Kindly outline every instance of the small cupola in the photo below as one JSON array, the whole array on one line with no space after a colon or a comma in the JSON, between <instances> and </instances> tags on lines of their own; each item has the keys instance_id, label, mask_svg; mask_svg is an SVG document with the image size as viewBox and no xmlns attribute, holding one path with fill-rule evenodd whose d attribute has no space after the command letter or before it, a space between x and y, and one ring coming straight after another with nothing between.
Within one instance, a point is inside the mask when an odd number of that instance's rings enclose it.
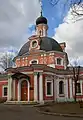
<instances>
[{"instance_id":1,"label":"small cupola","mask_svg":"<svg viewBox=\"0 0 83 120\"><path fill-rule=\"evenodd\" d=\"M41 10L41 16L36 19L36 35L41 36L39 37L43 37L47 36L48 25L47 24L47 20L44 16L43 18L42 12Z\"/></svg>"}]
</instances>

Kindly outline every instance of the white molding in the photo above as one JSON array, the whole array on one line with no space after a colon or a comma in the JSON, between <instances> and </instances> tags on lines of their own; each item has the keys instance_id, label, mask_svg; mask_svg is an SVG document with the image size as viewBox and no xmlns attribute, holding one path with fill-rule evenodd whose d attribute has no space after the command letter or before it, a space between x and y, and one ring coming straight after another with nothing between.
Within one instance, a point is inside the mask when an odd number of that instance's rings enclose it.
<instances>
[{"instance_id":1,"label":"white molding","mask_svg":"<svg viewBox=\"0 0 83 120\"><path fill-rule=\"evenodd\" d=\"M47 72L43 72L44 74L55 75L56 77L56 74L55 73Z\"/></svg>"},{"instance_id":2,"label":"white molding","mask_svg":"<svg viewBox=\"0 0 83 120\"><path fill-rule=\"evenodd\" d=\"M2 81L4 80L0 81L1 82L8 82L8 80L6 81Z\"/></svg>"},{"instance_id":3,"label":"white molding","mask_svg":"<svg viewBox=\"0 0 83 120\"><path fill-rule=\"evenodd\" d=\"M34 72L39 72L43 74L43 70L34 70Z\"/></svg>"},{"instance_id":4,"label":"white molding","mask_svg":"<svg viewBox=\"0 0 83 120\"><path fill-rule=\"evenodd\" d=\"M50 97L51 96L53 96L53 80L46 80L46 92L45 90L46 96ZM47 93L47 83L51 83L51 94L49 95Z\"/></svg>"},{"instance_id":5,"label":"white molding","mask_svg":"<svg viewBox=\"0 0 83 120\"><path fill-rule=\"evenodd\" d=\"M54 68L55 68L55 64L48 64L47 66Z\"/></svg>"},{"instance_id":6,"label":"white molding","mask_svg":"<svg viewBox=\"0 0 83 120\"><path fill-rule=\"evenodd\" d=\"M33 74L33 72L22 72L20 73L27 74Z\"/></svg>"},{"instance_id":7,"label":"white molding","mask_svg":"<svg viewBox=\"0 0 83 120\"><path fill-rule=\"evenodd\" d=\"M2 90L2 97L7 97L8 95L8 85L3 85ZM7 96L4 96L4 88L7 88Z\"/></svg>"}]
</instances>

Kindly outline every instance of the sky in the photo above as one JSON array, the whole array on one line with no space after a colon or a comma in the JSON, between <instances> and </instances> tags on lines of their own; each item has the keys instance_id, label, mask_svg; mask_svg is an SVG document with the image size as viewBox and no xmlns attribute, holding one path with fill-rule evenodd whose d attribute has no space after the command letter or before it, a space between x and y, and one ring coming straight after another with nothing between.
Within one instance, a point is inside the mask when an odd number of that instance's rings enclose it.
<instances>
[{"instance_id":1,"label":"sky","mask_svg":"<svg viewBox=\"0 0 83 120\"><path fill-rule=\"evenodd\" d=\"M35 33L35 23L36 19L40 16L40 12L41 8L39 2L39 0L0 0L0 52L7 52L5 51L15 52L19 51L23 44L24 44L28 41L28 37ZM43 17L44 15L48 20L48 24L49 28L48 32L48 36L52 37L58 42L66 42L66 52L67 52L70 59L70 60L75 59L79 59L81 65L82 64L83 66L83 46L82 48L83 42L83 21L82 19L77 21L78 22L71 22L70 18L72 17L70 13L71 11L69 4L67 4L65 8L63 5L63 1L65 0L61 0L56 6L54 0L42 0Z\"/></svg>"}]
</instances>

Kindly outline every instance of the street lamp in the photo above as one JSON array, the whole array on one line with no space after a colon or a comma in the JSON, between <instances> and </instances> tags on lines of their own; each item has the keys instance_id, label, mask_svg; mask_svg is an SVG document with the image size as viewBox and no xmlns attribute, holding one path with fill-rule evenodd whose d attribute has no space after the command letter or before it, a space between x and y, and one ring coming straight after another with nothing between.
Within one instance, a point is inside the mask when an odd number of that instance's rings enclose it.
<instances>
[{"instance_id":1,"label":"street lamp","mask_svg":"<svg viewBox=\"0 0 83 120\"><path fill-rule=\"evenodd\" d=\"M79 78L80 66L75 66L77 67L73 67L73 76L75 84L74 83L75 87L75 96L74 99L76 103L76 99L77 87L77 82Z\"/></svg>"}]
</instances>

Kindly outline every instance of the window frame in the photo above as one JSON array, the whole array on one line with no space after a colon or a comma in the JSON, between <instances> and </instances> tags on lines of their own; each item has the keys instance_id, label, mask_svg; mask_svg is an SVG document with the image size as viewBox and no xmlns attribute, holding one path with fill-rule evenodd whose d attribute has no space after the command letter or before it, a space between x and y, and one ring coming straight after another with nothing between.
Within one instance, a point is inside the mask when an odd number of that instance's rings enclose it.
<instances>
[{"instance_id":1,"label":"window frame","mask_svg":"<svg viewBox=\"0 0 83 120\"><path fill-rule=\"evenodd\" d=\"M62 81L59 81L59 95L64 95L64 91L65 93L64 89L64 81L60 80ZM60 82L62 82L63 83L62 86L62 93L60 93Z\"/></svg>"},{"instance_id":2,"label":"window frame","mask_svg":"<svg viewBox=\"0 0 83 120\"><path fill-rule=\"evenodd\" d=\"M31 42L31 48L36 48L38 45L38 41L36 40L34 40ZM37 43L36 46L34 46L32 45L34 41L35 42Z\"/></svg>"},{"instance_id":3,"label":"window frame","mask_svg":"<svg viewBox=\"0 0 83 120\"><path fill-rule=\"evenodd\" d=\"M80 86L80 92L79 94L76 90L76 95L81 95L82 93L81 86L81 82L79 81L77 81L77 85L79 82Z\"/></svg>"},{"instance_id":4,"label":"window frame","mask_svg":"<svg viewBox=\"0 0 83 120\"><path fill-rule=\"evenodd\" d=\"M53 80L46 80L46 96L48 96L48 97L53 96ZM47 83L51 83L51 94L49 95L47 93Z\"/></svg>"},{"instance_id":5,"label":"window frame","mask_svg":"<svg viewBox=\"0 0 83 120\"><path fill-rule=\"evenodd\" d=\"M5 84L2 88L2 97L7 97L8 93L8 86L6 85ZM7 88L7 95L4 95L4 88Z\"/></svg>"},{"instance_id":6,"label":"window frame","mask_svg":"<svg viewBox=\"0 0 83 120\"><path fill-rule=\"evenodd\" d=\"M63 58L59 57L57 57L56 60L56 65L61 66L63 66ZM61 64L58 64L57 61L59 58L61 60Z\"/></svg>"}]
</instances>

